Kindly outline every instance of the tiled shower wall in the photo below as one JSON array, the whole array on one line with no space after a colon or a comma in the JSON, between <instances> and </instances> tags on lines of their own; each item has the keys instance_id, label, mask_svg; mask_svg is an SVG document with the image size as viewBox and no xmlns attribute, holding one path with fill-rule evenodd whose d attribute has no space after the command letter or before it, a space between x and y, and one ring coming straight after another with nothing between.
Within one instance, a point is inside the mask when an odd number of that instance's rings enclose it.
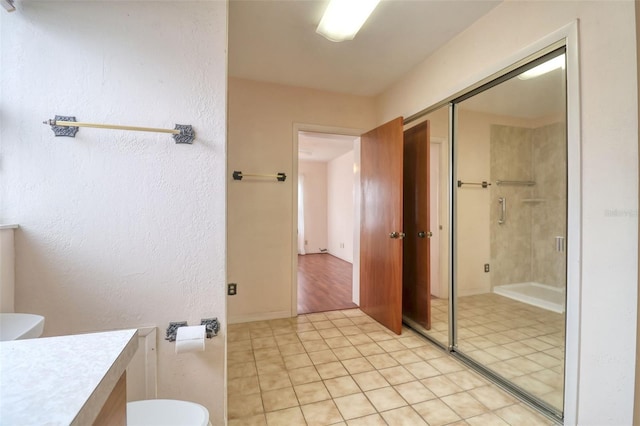
<instances>
[{"instance_id":1,"label":"tiled shower wall","mask_svg":"<svg viewBox=\"0 0 640 426\"><path fill-rule=\"evenodd\" d=\"M565 287L566 253L556 251L556 236L566 237L566 162L565 125L560 122L533 129L498 125L491 125L490 153L491 193L490 219L491 286L533 281L554 286ZM535 181L535 186L495 185L496 180L523 181ZM500 213L499 196L506 199L506 223L498 224Z\"/></svg>"},{"instance_id":2,"label":"tiled shower wall","mask_svg":"<svg viewBox=\"0 0 640 426\"><path fill-rule=\"evenodd\" d=\"M532 216L532 251L531 255L532 275L532 281L563 288L566 284L566 249L561 252L556 250L556 236L564 238L566 245L566 237L567 175L566 171L567 157L566 150L565 123L561 122L537 128L532 130L532 162L536 184L533 188L533 197L542 201L531 204Z\"/></svg>"}]
</instances>

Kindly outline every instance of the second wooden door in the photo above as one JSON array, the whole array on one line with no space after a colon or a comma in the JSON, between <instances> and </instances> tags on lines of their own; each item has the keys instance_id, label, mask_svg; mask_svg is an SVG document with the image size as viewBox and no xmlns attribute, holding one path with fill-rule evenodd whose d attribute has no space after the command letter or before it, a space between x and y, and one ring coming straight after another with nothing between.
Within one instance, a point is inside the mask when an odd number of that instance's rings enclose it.
<instances>
[{"instance_id":1,"label":"second wooden door","mask_svg":"<svg viewBox=\"0 0 640 426\"><path fill-rule=\"evenodd\" d=\"M404 241L403 264L403 316L417 323L426 329L431 329L430 253L430 244L429 185L430 127L427 120L404 132L404 228L406 235Z\"/></svg>"}]
</instances>

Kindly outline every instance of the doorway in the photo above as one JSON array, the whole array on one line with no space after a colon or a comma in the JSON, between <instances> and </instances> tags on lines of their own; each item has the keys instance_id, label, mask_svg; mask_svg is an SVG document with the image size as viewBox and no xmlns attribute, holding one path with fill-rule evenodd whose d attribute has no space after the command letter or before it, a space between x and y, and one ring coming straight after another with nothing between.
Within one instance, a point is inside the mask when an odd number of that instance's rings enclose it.
<instances>
[{"instance_id":1,"label":"doorway","mask_svg":"<svg viewBox=\"0 0 640 426\"><path fill-rule=\"evenodd\" d=\"M297 130L297 174L298 180L297 203L297 225L296 310L296 314L303 314L353 308L358 307L354 300L354 266L356 211L355 188L357 183L355 175L357 136L326 131Z\"/></svg>"}]
</instances>

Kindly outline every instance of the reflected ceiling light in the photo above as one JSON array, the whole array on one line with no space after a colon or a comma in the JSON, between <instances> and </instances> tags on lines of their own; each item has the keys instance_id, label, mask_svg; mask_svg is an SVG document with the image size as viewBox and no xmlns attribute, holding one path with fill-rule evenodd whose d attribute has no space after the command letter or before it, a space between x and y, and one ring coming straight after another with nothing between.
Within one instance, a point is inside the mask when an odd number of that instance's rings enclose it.
<instances>
[{"instance_id":1,"label":"reflected ceiling light","mask_svg":"<svg viewBox=\"0 0 640 426\"><path fill-rule=\"evenodd\" d=\"M352 40L381 0L331 0L325 11L323 16L316 30L317 33L334 42L339 42L347 40Z\"/></svg>"},{"instance_id":2,"label":"reflected ceiling light","mask_svg":"<svg viewBox=\"0 0 640 426\"><path fill-rule=\"evenodd\" d=\"M562 54L547 61L517 76L519 79L524 80L534 78L552 71L559 68L565 69L565 56L566 55Z\"/></svg>"}]
</instances>

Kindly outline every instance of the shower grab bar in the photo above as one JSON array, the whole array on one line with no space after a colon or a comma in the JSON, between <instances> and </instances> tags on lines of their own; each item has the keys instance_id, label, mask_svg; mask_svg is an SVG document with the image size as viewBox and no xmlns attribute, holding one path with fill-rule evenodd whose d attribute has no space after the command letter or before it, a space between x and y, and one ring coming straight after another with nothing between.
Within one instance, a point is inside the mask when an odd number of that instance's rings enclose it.
<instances>
[{"instance_id":1,"label":"shower grab bar","mask_svg":"<svg viewBox=\"0 0 640 426\"><path fill-rule=\"evenodd\" d=\"M481 186L482 188L486 188L492 184L486 181L478 182L464 182L460 180L457 181L457 186L460 187L461 187L464 185L470 185Z\"/></svg>"},{"instance_id":2,"label":"shower grab bar","mask_svg":"<svg viewBox=\"0 0 640 426\"><path fill-rule=\"evenodd\" d=\"M501 225L505 223L506 221L506 198L504 197L498 197L498 202L500 206L500 216L498 220L498 224Z\"/></svg>"},{"instance_id":3,"label":"shower grab bar","mask_svg":"<svg viewBox=\"0 0 640 426\"><path fill-rule=\"evenodd\" d=\"M501 186L507 185L516 186L533 186L536 184L535 181L516 181L500 180L496 180L496 185Z\"/></svg>"}]
</instances>

